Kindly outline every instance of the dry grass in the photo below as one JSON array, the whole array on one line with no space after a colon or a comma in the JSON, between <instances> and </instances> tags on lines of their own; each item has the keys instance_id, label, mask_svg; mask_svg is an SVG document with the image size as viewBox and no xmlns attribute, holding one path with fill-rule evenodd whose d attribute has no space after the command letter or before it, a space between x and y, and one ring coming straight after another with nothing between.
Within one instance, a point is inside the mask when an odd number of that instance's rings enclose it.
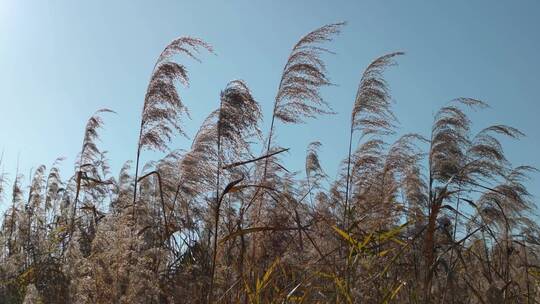
<instances>
[{"instance_id":1,"label":"dry grass","mask_svg":"<svg viewBox=\"0 0 540 304\"><path fill-rule=\"evenodd\" d=\"M274 104L269 132L265 137L260 130L262 113L245 80L232 80L216 98L216 110L209 114L186 151L167 146L172 136L184 134L182 121L188 110L178 94L178 84L189 85L187 69L175 60L185 57L199 60L199 50L214 51L210 45L199 39L185 37L174 40L159 56L149 82L143 106L135 167L128 160L116 178L111 175L106 153L99 148L97 139L106 109L98 111L88 121L75 172L66 180L61 179L58 158L49 170L40 165L27 186L21 174L14 177L11 197L6 192L8 182L5 174L0 174L0 192L7 206L0 232L0 303L535 303L540 300L539 229L535 222L532 198L524 185L533 168L526 166L514 167L506 157L500 139L522 137L521 131L504 125L489 126L472 135L467 110L487 107L483 101L462 97L448 103L436 113L429 139L413 133L399 136L388 85L383 74L387 67L395 65L401 51L376 58L361 75L356 98L351 104L350 144L336 178L332 180L324 171L318 155L324 144L318 141L309 144L306 151L305 174L290 172L280 163L287 150L275 143L275 122L295 124L333 112L319 90L331 84L322 56L331 52L326 48L345 23L326 25L307 34L296 43L286 61ZM167 151L166 157L140 166L140 155L146 150ZM263 155L252 153L255 146L264 146Z\"/></svg>"}]
</instances>

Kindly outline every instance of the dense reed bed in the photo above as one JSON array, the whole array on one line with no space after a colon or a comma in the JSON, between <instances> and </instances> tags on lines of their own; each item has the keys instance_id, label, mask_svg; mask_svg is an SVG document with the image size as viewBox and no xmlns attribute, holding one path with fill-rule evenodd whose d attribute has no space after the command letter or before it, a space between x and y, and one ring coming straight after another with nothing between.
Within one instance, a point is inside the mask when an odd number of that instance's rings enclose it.
<instances>
[{"instance_id":1,"label":"dense reed bed","mask_svg":"<svg viewBox=\"0 0 540 304\"><path fill-rule=\"evenodd\" d=\"M100 149L98 137L105 118L114 119L110 109L98 110L87 122L75 172L60 172L61 159L33 171L30 184L24 184L22 175L0 175L0 191L6 208L0 230L0 303L535 303L539 302L540 262L538 258L540 239L532 198L524 185L533 167L512 165L504 153L500 138L521 138L521 131L506 125L488 126L473 134L468 112L488 106L482 101L470 98L455 98L435 113L429 135L399 134L384 70L395 66L403 52L394 52L374 59L362 72L355 100L351 100L350 129L342 131L350 139L337 173L327 174L317 156L324 143L316 141L306 147L305 172L290 172L282 163L287 147L280 146L276 139L276 124L296 124L334 112L319 92L331 84L323 58L332 53L328 47L345 24L325 25L300 38L285 61L274 103L267 135L261 132L262 110L245 80L233 80L216 95L216 110L208 115L189 147L170 147L171 137L184 134L187 105L181 97L182 86L189 84L188 70L180 63L183 58L199 60L214 49L203 40L184 36L173 41L160 54L152 72L143 105L137 147L133 147L135 162L127 161L118 174L110 172L106 153ZM166 152L165 158L142 164L139 157L149 149Z\"/></svg>"}]
</instances>

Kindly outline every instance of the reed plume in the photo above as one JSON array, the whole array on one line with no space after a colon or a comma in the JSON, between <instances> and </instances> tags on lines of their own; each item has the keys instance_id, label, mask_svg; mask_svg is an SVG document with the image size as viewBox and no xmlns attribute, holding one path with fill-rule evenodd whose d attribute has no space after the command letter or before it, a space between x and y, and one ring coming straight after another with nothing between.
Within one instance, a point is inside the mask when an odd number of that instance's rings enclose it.
<instances>
[{"instance_id":1,"label":"reed plume","mask_svg":"<svg viewBox=\"0 0 540 304\"><path fill-rule=\"evenodd\" d=\"M349 211L349 191L352 150L353 136L355 131L360 131L360 137L361 139L368 135L383 135L391 133L396 119L390 108L391 104L391 98L388 86L383 77L383 73L388 66L395 65L394 57L404 54L401 52L395 52L379 57L370 63L363 74L358 87L351 115L351 121L349 137L349 148L347 162L345 189L345 196L343 222L345 228L347 225L347 219Z\"/></svg>"},{"instance_id":2,"label":"reed plume","mask_svg":"<svg viewBox=\"0 0 540 304\"><path fill-rule=\"evenodd\" d=\"M314 141L309 144L307 150L305 164L305 169L308 191L310 199L310 203L313 204L312 190L319 188L322 180L327 177L321 165L318 153L320 148L323 145L318 141Z\"/></svg>"},{"instance_id":3,"label":"reed plume","mask_svg":"<svg viewBox=\"0 0 540 304\"><path fill-rule=\"evenodd\" d=\"M324 62L320 57L323 53L331 53L331 51L319 45L322 43L331 41L333 37L339 33L345 24L343 22L323 26L309 33L303 37L294 45L285 65L282 74L274 104L266 151L267 155L269 153L272 145L272 138L274 131L274 123L276 118L285 123L301 123L307 118L313 118L320 114L328 114L333 112L329 105L320 94L320 87L332 85L327 75L326 66ZM267 162L265 162L264 177L266 174L266 170Z\"/></svg>"},{"instance_id":4,"label":"reed plume","mask_svg":"<svg viewBox=\"0 0 540 304\"><path fill-rule=\"evenodd\" d=\"M60 169L59 167L61 163L65 158L63 157L59 157L54 161L48 174L46 182L46 186L45 209L48 210L55 208L58 201L59 200L63 185L60 174ZM53 215L55 212L55 210L52 210Z\"/></svg>"},{"instance_id":5,"label":"reed plume","mask_svg":"<svg viewBox=\"0 0 540 304\"><path fill-rule=\"evenodd\" d=\"M4 197L5 188L5 184L7 179L6 173L4 172L3 163L4 152L2 152L2 154L0 156L0 166L2 166L2 170L0 173L0 202L2 202Z\"/></svg>"},{"instance_id":6,"label":"reed plume","mask_svg":"<svg viewBox=\"0 0 540 304\"><path fill-rule=\"evenodd\" d=\"M308 179L310 178L317 180L321 178L326 176L322 168L319 157L318 153L322 145L320 141L314 141L309 144L307 150L305 164L305 172Z\"/></svg>"},{"instance_id":7,"label":"reed plume","mask_svg":"<svg viewBox=\"0 0 540 304\"><path fill-rule=\"evenodd\" d=\"M137 202L136 201L140 152L144 149L163 151L167 150L167 142L170 141L174 131L185 136L181 123L183 114L187 114L187 110L176 89L175 83L178 82L186 86L189 84L188 72L185 66L170 60L174 55L185 55L195 60L200 61L197 56L201 49L213 52L212 46L199 39L190 37L181 37L174 40L166 46L159 56L152 72L145 97L142 111L140 129L137 148L137 153L135 169L134 188L133 203Z\"/></svg>"},{"instance_id":8,"label":"reed plume","mask_svg":"<svg viewBox=\"0 0 540 304\"><path fill-rule=\"evenodd\" d=\"M116 113L109 109L105 108L97 111L89 118L85 127L82 148L80 154L79 166L79 170L85 170L85 166L92 166L96 160L100 157L101 151L97 146L97 142L99 139L99 135L98 131L102 128L104 123L101 115L104 113Z\"/></svg>"}]
</instances>

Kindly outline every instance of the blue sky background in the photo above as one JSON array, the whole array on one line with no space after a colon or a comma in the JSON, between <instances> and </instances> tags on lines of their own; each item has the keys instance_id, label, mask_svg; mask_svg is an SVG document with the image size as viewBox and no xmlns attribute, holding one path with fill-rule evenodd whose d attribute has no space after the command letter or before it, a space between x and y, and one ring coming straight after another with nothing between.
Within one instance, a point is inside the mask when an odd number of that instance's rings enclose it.
<instances>
[{"instance_id":1,"label":"blue sky background","mask_svg":"<svg viewBox=\"0 0 540 304\"><path fill-rule=\"evenodd\" d=\"M324 144L321 153L323 166L333 177L340 160L346 155L350 112L360 75L372 59L385 53L400 50L408 53L386 74L396 101L395 111L400 120L403 132L418 132L428 136L434 112L450 99L463 96L481 99L491 104L492 108L472 115L477 129L493 123L507 123L524 131L528 136L519 142L505 142L510 160L516 165L529 164L539 167L540 125L539 83L540 79L540 1L534 1L320 1L100 1L56 1L0 0L0 151L4 151L4 169L13 178L19 154L20 172L25 174L42 163L48 166L59 156L65 156L63 177L72 174L74 159L81 146L83 129L89 116L96 110L105 107L115 110L119 115L107 115L100 148L108 150L115 176L124 161L135 157L140 114L148 78L156 58L167 43L178 36L189 35L202 38L216 47L217 56L203 56L203 64L189 62L191 87L179 90L193 117L185 127L192 136L206 115L218 106L220 90L232 79L240 78L247 81L265 113L264 129L269 128L271 108L282 69L292 45L304 34L322 25L345 20L349 24L331 47L338 55L326 57L331 78L338 86L324 89L323 94L339 114L296 126L277 124L277 138L282 146L292 148L285 161L291 170L302 170L306 146L310 141L319 140ZM538 174L531 183L531 191L538 196L540 192ZM189 141L175 140L171 148L189 148ZM145 159L156 158L155 154L145 154Z\"/></svg>"}]
</instances>

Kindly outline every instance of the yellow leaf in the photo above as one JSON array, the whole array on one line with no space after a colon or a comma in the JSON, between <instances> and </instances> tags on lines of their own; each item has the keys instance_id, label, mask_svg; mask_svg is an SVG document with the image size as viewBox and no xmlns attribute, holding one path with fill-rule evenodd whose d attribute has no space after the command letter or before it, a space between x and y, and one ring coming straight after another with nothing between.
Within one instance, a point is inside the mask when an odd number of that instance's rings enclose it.
<instances>
[{"instance_id":1,"label":"yellow leaf","mask_svg":"<svg viewBox=\"0 0 540 304\"><path fill-rule=\"evenodd\" d=\"M332 227L335 231L352 245L356 247L358 246L358 242L353 238L346 232L342 230L336 226L332 226Z\"/></svg>"},{"instance_id":2,"label":"yellow leaf","mask_svg":"<svg viewBox=\"0 0 540 304\"><path fill-rule=\"evenodd\" d=\"M275 268L278 264L279 262L279 258L276 258L276 259L272 264L267 270L264 275L262 279L262 283L263 287L268 283L269 279L273 272Z\"/></svg>"}]
</instances>

